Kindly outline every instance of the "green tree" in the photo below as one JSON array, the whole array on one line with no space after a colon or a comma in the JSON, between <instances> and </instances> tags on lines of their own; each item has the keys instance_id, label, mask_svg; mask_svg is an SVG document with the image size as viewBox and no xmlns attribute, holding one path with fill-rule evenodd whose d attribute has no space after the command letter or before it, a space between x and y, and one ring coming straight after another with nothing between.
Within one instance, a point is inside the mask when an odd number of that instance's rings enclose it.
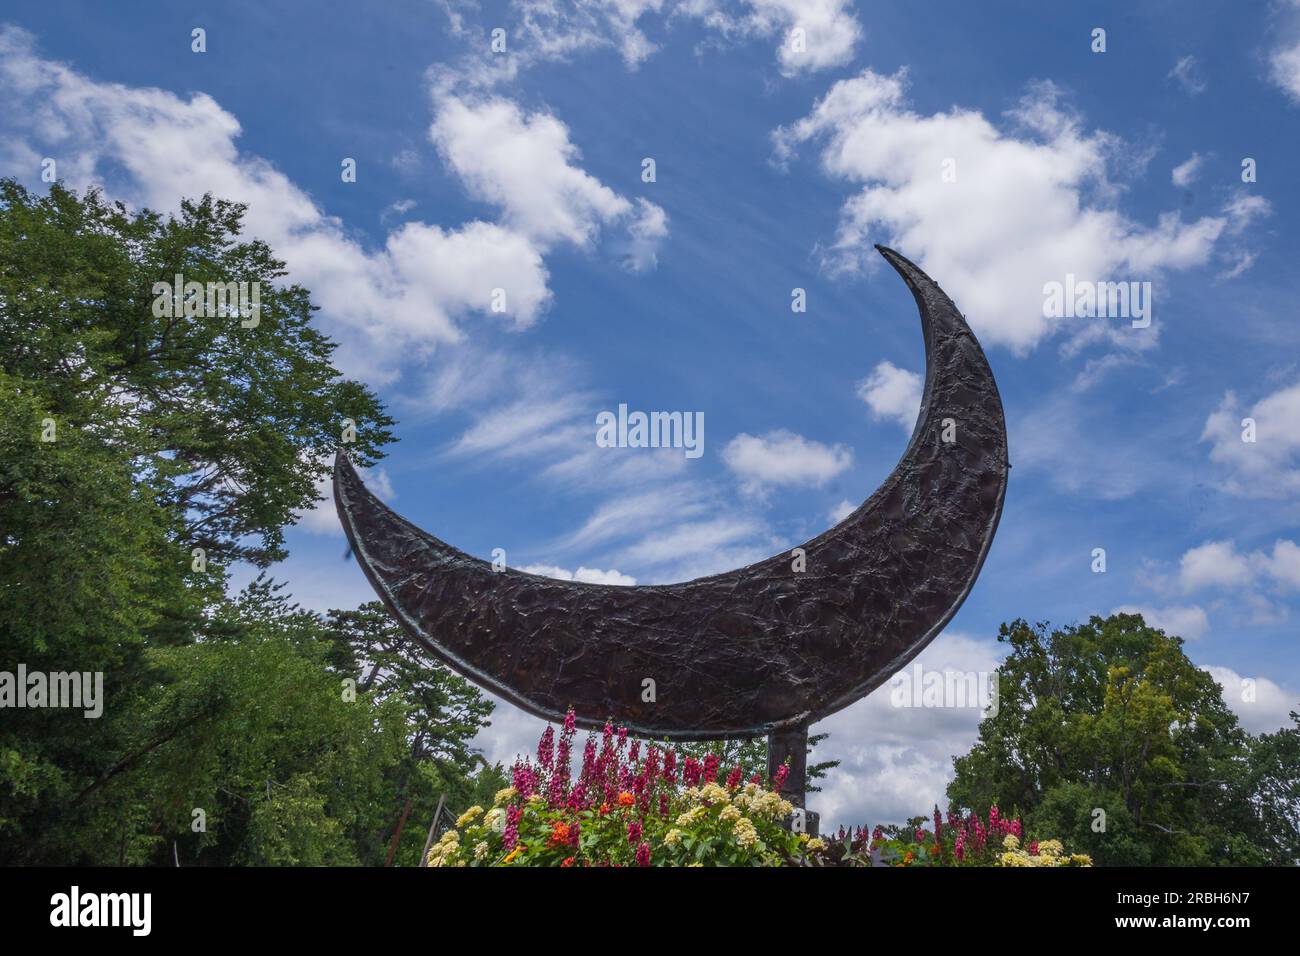
<instances>
[{"instance_id":1,"label":"green tree","mask_svg":"<svg viewBox=\"0 0 1300 956\"><path fill-rule=\"evenodd\" d=\"M358 675L358 688L379 701L400 701L407 715L407 748L397 772L390 842L394 862L417 862L424 841L425 831L408 825L411 820L430 821L440 796L446 795L449 806L460 812L470 804L459 804L478 788L465 784L479 769L501 787L506 785L502 769L488 767L470 743L480 729L487 726L494 707L472 684L436 662L398 626L379 601L371 601L355 610L330 610L327 625L335 647L334 655L344 673Z\"/></svg>"},{"instance_id":2,"label":"green tree","mask_svg":"<svg viewBox=\"0 0 1300 956\"><path fill-rule=\"evenodd\" d=\"M1055 631L1018 620L1001 628L998 640L1011 648L999 671L999 711L981 721L977 746L954 761L955 776L947 792L954 805L984 813L995 802L1002 810L1023 813L1031 830L1056 836L1091 853L1099 863L1169 865L1282 863L1281 851L1266 840L1263 807L1276 805L1260 786L1247 787L1253 744L1224 702L1220 686L1185 656L1182 640L1147 626L1140 616L1122 614ZM1284 754L1290 739L1278 742L1270 753Z\"/></svg>"},{"instance_id":3,"label":"green tree","mask_svg":"<svg viewBox=\"0 0 1300 956\"><path fill-rule=\"evenodd\" d=\"M166 218L146 210L134 214L91 191L80 197L56 184L41 198L11 180L0 180L0 369L15 378L65 428L87 431L130 463L137 482L147 487L177 522L178 546L205 548L211 561L241 559L264 565L283 556L283 527L316 499L316 483L324 477L347 418L357 423L353 459L368 465L391 438L391 420L368 388L342 377L330 360L335 346L312 325L309 292L298 285L278 285L286 270L264 242L240 240L244 205L208 197L182 203L180 216ZM237 314L197 317L157 314L155 283L172 283L179 273L187 283L256 282L260 289L260 316L252 328Z\"/></svg>"},{"instance_id":4,"label":"green tree","mask_svg":"<svg viewBox=\"0 0 1300 956\"><path fill-rule=\"evenodd\" d=\"M226 597L227 567L238 559L264 568L284 555L284 527L313 502L347 419L355 423L354 461L370 465L391 437L391 420L370 390L343 377L331 362L334 345L313 326L308 290L283 283L284 267L265 244L241 238L243 206L208 197L183 203L177 217L138 212L54 185L45 196L0 179L0 669L102 671L106 701L99 720L61 709L12 709L0 725L0 863L320 864L385 862L403 792L426 821L436 792L476 793L502 780L468 746L491 706L456 677L393 652L358 693L349 695L343 681L358 679L355 651L340 634L356 628L392 629L371 607L323 618L291 604L263 577L236 598ZM187 283L258 282L260 307L256 325L227 310L200 317L156 308L155 283L171 283L179 272ZM419 857L403 840L398 863Z\"/></svg>"}]
</instances>

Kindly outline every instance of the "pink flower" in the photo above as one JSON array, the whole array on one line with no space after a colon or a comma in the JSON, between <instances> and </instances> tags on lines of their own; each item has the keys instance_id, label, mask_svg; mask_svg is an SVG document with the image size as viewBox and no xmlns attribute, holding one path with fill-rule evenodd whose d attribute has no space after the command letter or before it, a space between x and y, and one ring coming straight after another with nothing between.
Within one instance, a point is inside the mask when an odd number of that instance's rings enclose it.
<instances>
[{"instance_id":1,"label":"pink flower","mask_svg":"<svg viewBox=\"0 0 1300 956\"><path fill-rule=\"evenodd\" d=\"M638 866L647 867L650 865L650 845L646 842L642 842L638 847L636 851L636 861Z\"/></svg>"},{"instance_id":2,"label":"pink flower","mask_svg":"<svg viewBox=\"0 0 1300 956\"><path fill-rule=\"evenodd\" d=\"M520 809L518 805L512 805L507 809L506 826L503 835L503 842L504 848L508 851L513 850L518 841L518 822L520 814Z\"/></svg>"},{"instance_id":3,"label":"pink flower","mask_svg":"<svg viewBox=\"0 0 1300 956\"><path fill-rule=\"evenodd\" d=\"M580 782L571 789L567 805L571 809L578 810L584 807L586 795L586 789L584 784Z\"/></svg>"},{"instance_id":4,"label":"pink flower","mask_svg":"<svg viewBox=\"0 0 1300 956\"><path fill-rule=\"evenodd\" d=\"M715 782L721 762L721 756L711 753L706 756L704 763L704 782Z\"/></svg>"},{"instance_id":5,"label":"pink flower","mask_svg":"<svg viewBox=\"0 0 1300 956\"><path fill-rule=\"evenodd\" d=\"M788 765L782 764L778 769L774 781L773 790L777 792L781 791L787 778L789 771Z\"/></svg>"},{"instance_id":6,"label":"pink flower","mask_svg":"<svg viewBox=\"0 0 1300 956\"><path fill-rule=\"evenodd\" d=\"M530 766L518 760L512 768L512 784L518 792L521 799L525 800L535 792L537 776Z\"/></svg>"},{"instance_id":7,"label":"pink flower","mask_svg":"<svg viewBox=\"0 0 1300 956\"><path fill-rule=\"evenodd\" d=\"M743 778L743 770L738 763L727 776L726 785L728 789L737 789Z\"/></svg>"},{"instance_id":8,"label":"pink flower","mask_svg":"<svg viewBox=\"0 0 1300 956\"><path fill-rule=\"evenodd\" d=\"M630 844L636 844L641 841L642 831L642 827L640 821L633 821L628 824L628 834L627 839Z\"/></svg>"},{"instance_id":9,"label":"pink flower","mask_svg":"<svg viewBox=\"0 0 1300 956\"><path fill-rule=\"evenodd\" d=\"M702 769L698 761L691 757L687 757L683 771L683 784L688 787L693 787L699 784L702 773Z\"/></svg>"},{"instance_id":10,"label":"pink flower","mask_svg":"<svg viewBox=\"0 0 1300 956\"><path fill-rule=\"evenodd\" d=\"M664 779L670 783L675 782L677 762L677 755L675 749L669 749L665 756L662 774Z\"/></svg>"},{"instance_id":11,"label":"pink flower","mask_svg":"<svg viewBox=\"0 0 1300 956\"><path fill-rule=\"evenodd\" d=\"M567 711L564 723L564 732L565 736L572 737L576 730L576 720L574 710L571 708Z\"/></svg>"},{"instance_id":12,"label":"pink flower","mask_svg":"<svg viewBox=\"0 0 1300 956\"><path fill-rule=\"evenodd\" d=\"M537 753L537 757L539 765L549 770L552 765L554 741L554 730L552 726L548 724L544 731L539 743Z\"/></svg>"}]
</instances>

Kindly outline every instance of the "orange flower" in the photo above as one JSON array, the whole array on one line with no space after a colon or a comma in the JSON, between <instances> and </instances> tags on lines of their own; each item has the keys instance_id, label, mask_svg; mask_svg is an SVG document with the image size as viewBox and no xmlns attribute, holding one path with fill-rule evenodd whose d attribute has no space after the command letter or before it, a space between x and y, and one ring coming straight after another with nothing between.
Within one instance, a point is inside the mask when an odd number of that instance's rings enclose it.
<instances>
[{"instance_id":1,"label":"orange flower","mask_svg":"<svg viewBox=\"0 0 1300 956\"><path fill-rule=\"evenodd\" d=\"M635 802L635 798L633 794L625 791L620 793L618 799L619 806L628 807L633 806Z\"/></svg>"},{"instance_id":2,"label":"orange flower","mask_svg":"<svg viewBox=\"0 0 1300 956\"><path fill-rule=\"evenodd\" d=\"M610 812L610 807L608 803L602 803L598 811L598 813L602 815L606 814Z\"/></svg>"},{"instance_id":3,"label":"orange flower","mask_svg":"<svg viewBox=\"0 0 1300 956\"><path fill-rule=\"evenodd\" d=\"M573 866L575 859L573 856L570 856L561 863L561 867L569 867Z\"/></svg>"},{"instance_id":4,"label":"orange flower","mask_svg":"<svg viewBox=\"0 0 1300 956\"><path fill-rule=\"evenodd\" d=\"M551 846L566 845L570 837L570 829L568 824L564 822L555 822L550 839Z\"/></svg>"},{"instance_id":5,"label":"orange flower","mask_svg":"<svg viewBox=\"0 0 1300 956\"><path fill-rule=\"evenodd\" d=\"M914 857L913 853L911 851L907 851L904 855L903 860L903 864L905 865L909 864L913 861Z\"/></svg>"}]
</instances>

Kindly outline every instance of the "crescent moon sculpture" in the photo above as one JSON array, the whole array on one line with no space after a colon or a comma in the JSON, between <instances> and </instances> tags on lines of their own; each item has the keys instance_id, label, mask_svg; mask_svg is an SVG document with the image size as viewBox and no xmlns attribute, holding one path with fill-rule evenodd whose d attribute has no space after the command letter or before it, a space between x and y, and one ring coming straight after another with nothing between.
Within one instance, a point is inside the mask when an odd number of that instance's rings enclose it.
<instances>
[{"instance_id":1,"label":"crescent moon sculpture","mask_svg":"<svg viewBox=\"0 0 1300 956\"><path fill-rule=\"evenodd\" d=\"M418 643L463 676L540 717L560 721L571 706L584 727L599 727L611 716L638 735L674 739L750 738L767 733L801 763L807 726L872 691L919 653L947 624L972 588L996 532L1009 471L1003 410L996 383L980 345L952 301L925 273L895 251L876 246L911 289L919 309L926 350L926 378L918 419L904 456L878 490L844 521L802 545L804 570L789 552L735 570L678 584L626 587L561 581L494 566L460 551L398 516L367 490L344 452L335 458L334 489L338 513L359 564L389 610Z\"/></svg>"}]
</instances>

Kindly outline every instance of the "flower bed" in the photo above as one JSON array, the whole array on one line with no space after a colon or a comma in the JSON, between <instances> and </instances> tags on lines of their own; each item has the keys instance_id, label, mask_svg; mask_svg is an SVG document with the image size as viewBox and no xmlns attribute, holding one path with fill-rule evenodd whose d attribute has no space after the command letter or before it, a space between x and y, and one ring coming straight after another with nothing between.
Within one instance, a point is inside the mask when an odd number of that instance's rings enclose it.
<instances>
[{"instance_id":1,"label":"flower bed","mask_svg":"<svg viewBox=\"0 0 1300 956\"><path fill-rule=\"evenodd\" d=\"M1092 865L1086 856L1067 856L1058 841L1044 841L1021 848L1021 821L1005 821L994 806L986 819L949 813L946 826L936 807L932 831L913 821L909 828L841 829L836 837L824 840L793 832L785 825L794 807L779 794L787 773L783 766L771 781L756 775L745 781L741 767L723 768L717 754L680 761L674 749L629 739L627 731L607 724L600 735L588 734L577 779L572 779L571 763L575 734L574 714L569 712L557 741L554 727L546 727L535 758L515 763L511 786L497 793L492 808L470 807L428 852L429 866L853 866L974 865L1037 866Z\"/></svg>"}]
</instances>

